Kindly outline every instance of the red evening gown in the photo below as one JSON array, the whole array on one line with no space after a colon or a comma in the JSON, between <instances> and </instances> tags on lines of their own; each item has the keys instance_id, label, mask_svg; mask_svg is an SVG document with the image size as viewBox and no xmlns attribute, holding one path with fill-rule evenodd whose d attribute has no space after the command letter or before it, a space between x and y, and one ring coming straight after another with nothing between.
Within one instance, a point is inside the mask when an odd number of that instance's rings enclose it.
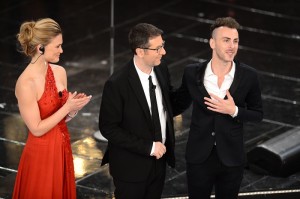
<instances>
[{"instance_id":1,"label":"red evening gown","mask_svg":"<svg viewBox=\"0 0 300 199\"><path fill-rule=\"evenodd\" d=\"M65 120L63 119L47 133L39 137L34 136L30 131L19 164L13 195L13 199L72 199L76 198L76 190L74 172L73 160L70 142L70 137ZM41 118L44 119L50 116L58 110L66 101L68 97L68 91L64 90L58 93L55 82L54 76L50 65L49 64L47 71L44 93L38 103Z\"/></svg>"}]
</instances>

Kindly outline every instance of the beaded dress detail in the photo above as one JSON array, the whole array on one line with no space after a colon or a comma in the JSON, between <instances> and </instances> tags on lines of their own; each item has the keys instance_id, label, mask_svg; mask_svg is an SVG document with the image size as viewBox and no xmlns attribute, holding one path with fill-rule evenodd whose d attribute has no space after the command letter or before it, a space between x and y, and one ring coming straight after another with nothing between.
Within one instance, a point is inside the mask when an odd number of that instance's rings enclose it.
<instances>
[{"instance_id":1,"label":"beaded dress detail","mask_svg":"<svg viewBox=\"0 0 300 199\"><path fill-rule=\"evenodd\" d=\"M20 161L13 194L13 199L32 199L36 198L43 199L72 199L76 198L76 190L74 172L73 160L69 134L65 119L63 119L49 131L42 136L38 137L34 136L31 132L28 133L28 137ZM66 89L60 92L56 89L55 79L50 65L48 65L44 92L38 102L41 119L44 119L50 116L63 106L68 97L68 93Z\"/></svg>"}]
</instances>

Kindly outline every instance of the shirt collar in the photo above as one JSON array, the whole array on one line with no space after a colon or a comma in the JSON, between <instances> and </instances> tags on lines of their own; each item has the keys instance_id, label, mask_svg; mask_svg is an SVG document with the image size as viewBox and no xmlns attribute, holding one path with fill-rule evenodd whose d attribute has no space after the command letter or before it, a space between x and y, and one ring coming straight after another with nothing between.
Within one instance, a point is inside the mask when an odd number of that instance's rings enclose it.
<instances>
[{"instance_id":1,"label":"shirt collar","mask_svg":"<svg viewBox=\"0 0 300 199\"><path fill-rule=\"evenodd\" d=\"M150 75L153 77L155 77L154 71L152 66L152 69L150 74L145 73L138 68L135 63L135 62L134 58L133 61L134 65L139 77L144 80L147 79L147 81Z\"/></svg>"},{"instance_id":2,"label":"shirt collar","mask_svg":"<svg viewBox=\"0 0 300 199\"><path fill-rule=\"evenodd\" d=\"M234 61L232 63L232 67L229 73L227 74L232 78L234 78L235 71L236 69L236 65Z\"/></svg>"},{"instance_id":3,"label":"shirt collar","mask_svg":"<svg viewBox=\"0 0 300 199\"><path fill-rule=\"evenodd\" d=\"M207 65L207 67L205 71L205 76L208 76L215 75L212 70L211 63L211 59ZM236 67L236 65L234 61L232 63L232 67L228 74L225 75L228 75L233 78L235 73Z\"/></svg>"},{"instance_id":4,"label":"shirt collar","mask_svg":"<svg viewBox=\"0 0 300 199\"><path fill-rule=\"evenodd\" d=\"M212 72L211 63L211 59L207 65L207 67L205 71L205 76L210 76L215 74Z\"/></svg>"}]
</instances>

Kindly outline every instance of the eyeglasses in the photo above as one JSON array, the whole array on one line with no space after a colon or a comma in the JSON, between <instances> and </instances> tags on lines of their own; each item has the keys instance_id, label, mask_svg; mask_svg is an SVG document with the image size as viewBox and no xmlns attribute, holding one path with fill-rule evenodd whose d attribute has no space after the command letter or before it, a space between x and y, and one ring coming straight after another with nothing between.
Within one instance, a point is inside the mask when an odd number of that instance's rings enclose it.
<instances>
[{"instance_id":1,"label":"eyeglasses","mask_svg":"<svg viewBox=\"0 0 300 199\"><path fill-rule=\"evenodd\" d=\"M164 48L165 44L165 41L164 41L161 46L160 46L156 48L142 48L141 46L141 49L150 50L154 50L158 53L160 53L161 49Z\"/></svg>"}]
</instances>

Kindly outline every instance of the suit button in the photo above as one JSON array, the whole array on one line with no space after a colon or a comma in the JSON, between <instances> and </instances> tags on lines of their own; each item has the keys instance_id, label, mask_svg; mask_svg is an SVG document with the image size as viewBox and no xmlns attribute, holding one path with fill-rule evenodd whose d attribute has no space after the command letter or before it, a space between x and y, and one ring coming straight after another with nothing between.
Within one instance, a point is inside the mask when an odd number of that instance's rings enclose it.
<instances>
[{"instance_id":1,"label":"suit button","mask_svg":"<svg viewBox=\"0 0 300 199\"><path fill-rule=\"evenodd\" d=\"M215 136L215 132L211 132L213 133L210 135Z\"/></svg>"}]
</instances>

